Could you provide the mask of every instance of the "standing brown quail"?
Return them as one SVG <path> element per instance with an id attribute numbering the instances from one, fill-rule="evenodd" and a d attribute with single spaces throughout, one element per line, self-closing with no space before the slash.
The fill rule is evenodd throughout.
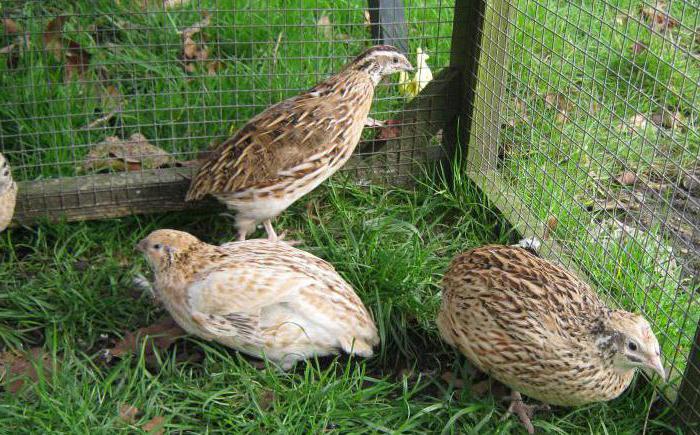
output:
<path id="1" fill-rule="evenodd" d="M 521 247 L 492 245 L 473 249 L 458 256 L 453 260 L 444 277 L 442 303 L 437 322 L 441 335 L 447 342 L 456 347 L 479 369 L 512 388 L 512 400 L 509 412 L 516 412 L 530 433 L 535 431 L 530 421 L 531 408 L 522 404 L 521 393 L 548 404 L 563 406 L 575 406 L 614 399 L 629 386 L 636 368 L 651 370 L 665 378 L 658 342 L 647 321 L 640 315 L 607 307 L 589 285 L 561 267 L 545 260 Z"/>
<path id="2" fill-rule="evenodd" d="M 14 182 L 8 162 L 2 153 L 0 153 L 0 231 L 5 230 L 13 218 L 16 200 L 17 190 L 17 184 Z"/>
<path id="3" fill-rule="evenodd" d="M 217 146 L 199 169 L 191 184 L 186 197 L 186 201 L 197 200 L 210 193 L 237 213 L 236 222 L 240 241 L 255 229 L 257 223 L 263 222 L 269 239 L 273 241 L 278 239 L 270 221 L 298 199 L 315 188 L 345 164 L 357 146 L 371 106 L 375 88 L 383 76 L 402 71 L 412 71 L 412 66 L 405 56 L 394 47 L 385 45 L 369 48 L 340 71 L 304 93 L 276 104 L 253 118 L 230 138 Z"/>

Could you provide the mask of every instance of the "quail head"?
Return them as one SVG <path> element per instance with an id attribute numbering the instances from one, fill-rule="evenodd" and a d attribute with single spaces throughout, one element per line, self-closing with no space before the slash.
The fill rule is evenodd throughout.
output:
<path id="1" fill-rule="evenodd" d="M 13 218 L 16 200 L 17 190 L 17 185 L 13 180 L 9 164 L 3 154 L 0 152 L 0 231 L 5 230 Z"/>
<path id="2" fill-rule="evenodd" d="M 185 232 L 170 230 L 156 230 L 139 242 L 138 249 L 144 253 L 155 274 L 154 287 L 156 295 L 179 325 L 190 334 L 215 341 L 255 357 L 266 357 L 286 370 L 296 362 L 307 358 L 344 352 L 365 357 L 373 356 L 373 348 L 379 341 L 377 330 L 369 313 L 350 285 L 342 279 L 330 264 L 310 254 L 287 245 L 262 239 L 242 241 L 219 246 L 210 245 Z"/>
<path id="3" fill-rule="evenodd" d="M 301 94 L 273 105 L 253 118 L 231 137 L 216 147 L 200 167 L 190 186 L 185 200 L 196 200 L 211 194 L 236 212 L 236 223 L 240 241 L 256 228 L 257 223 L 264 223 L 268 238 L 273 241 L 278 239 L 270 221 L 298 199 L 314 189 L 346 163 L 358 143 L 371 106 L 375 88 L 383 76 L 413 69 L 405 56 L 394 47 L 383 45 L 368 49 L 348 64 L 339 72 Z"/>
<path id="4" fill-rule="evenodd" d="M 437 322 L 441 335 L 447 342 L 456 347 L 479 369 L 513 389 L 510 412 L 516 412 L 530 433 L 535 431 L 529 418 L 533 408 L 523 405 L 521 393 L 548 404 L 563 406 L 573 406 L 614 399 L 628 387 L 637 368 L 657 372 L 663 379 L 666 375 L 661 360 L 659 344 L 648 322 L 640 315 L 608 308 L 588 284 L 563 268 L 547 261 L 522 247 L 493 245 L 474 249 L 456 256 L 444 276 L 442 303 Z"/>

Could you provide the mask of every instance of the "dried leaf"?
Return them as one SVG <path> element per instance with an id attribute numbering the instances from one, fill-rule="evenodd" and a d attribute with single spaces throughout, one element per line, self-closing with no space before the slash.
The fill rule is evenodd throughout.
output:
<path id="1" fill-rule="evenodd" d="M 363 13 L 363 20 L 364 26 L 369 27 L 371 27 L 372 23 L 371 19 L 371 15 L 369 11 L 368 10 L 364 10 Z"/>
<path id="2" fill-rule="evenodd" d="M 139 409 L 132 405 L 126 404 L 121 404 L 118 411 L 120 419 L 125 422 L 129 424 L 134 424 L 138 419 L 141 412 Z"/>
<path id="3" fill-rule="evenodd" d="M 543 240 L 548 240 L 554 232 L 556 229 L 558 225 L 558 220 L 556 216 L 549 216 L 546 223 L 545 230 L 544 228 Z"/>
<path id="4" fill-rule="evenodd" d="M 68 82 L 75 79 L 83 80 L 87 71 L 90 59 L 90 54 L 86 51 L 77 43 L 71 40 L 66 41 L 68 46 L 64 53 L 66 62 L 64 76 L 64 80 Z"/>
<path id="5" fill-rule="evenodd" d="M 207 60 L 209 51 L 202 37 L 198 42 L 194 40 L 194 36 L 199 33 L 210 24 L 210 18 L 209 14 L 205 12 L 202 20 L 187 28 L 181 31 L 182 41 L 182 48 L 181 59 L 183 63 L 183 67 L 186 72 L 191 73 L 195 72 L 196 66 L 195 68 L 196 63 L 200 63 Z"/>
<path id="6" fill-rule="evenodd" d="M 165 423 L 165 418 L 161 416 L 155 416 L 147 422 L 142 425 L 142 430 L 150 434 L 156 435 L 160 435 L 164 434 L 164 429 L 163 427 Z"/>
<path id="7" fill-rule="evenodd" d="M 648 118 L 644 115 L 638 113 L 630 118 L 626 121 L 621 123 L 619 127 L 620 130 L 625 130 L 631 133 L 635 132 L 641 135 L 647 126 Z"/>
<path id="8" fill-rule="evenodd" d="M 60 61 L 62 58 L 63 45 L 62 28 L 68 17 L 66 16 L 59 16 L 49 22 L 42 36 L 44 47 L 47 50 L 54 56 L 55 60 Z"/>
<path id="9" fill-rule="evenodd" d="M 146 357 L 154 353 L 153 347 L 161 350 L 166 349 L 175 342 L 178 338 L 182 337 L 185 333 L 175 322 L 171 317 L 167 318 L 147 327 L 140 328 L 137 330 L 126 334 L 123 339 L 116 343 L 115 346 L 107 351 L 108 356 L 120 357 L 134 353 L 141 349 L 141 343 L 144 339 L 147 340 L 144 348 Z"/>
<path id="10" fill-rule="evenodd" d="M 84 163 L 77 168 L 78 172 L 99 171 L 107 170 L 118 171 L 133 171 L 143 169 L 152 169 L 176 165 L 176 159 L 169 153 L 149 143 L 147 139 L 140 133 L 135 133 L 127 141 L 114 136 L 110 136 L 90 150 Z"/>
<path id="11" fill-rule="evenodd" d="M 385 144 L 388 140 L 394 139 L 400 137 L 401 133 L 401 121 L 397 120 L 390 120 L 385 121 L 383 126 L 377 128 L 374 140 L 376 142 L 375 146 L 381 146 Z"/>
<path id="12" fill-rule="evenodd" d="M 327 40 L 333 39 L 333 30 L 332 25 L 330 19 L 327 15 L 321 15 L 316 24 L 318 28 L 320 34 Z"/>
<path id="13" fill-rule="evenodd" d="M 217 60 L 213 61 L 212 61 L 207 64 L 207 74 L 211 76 L 215 76 L 220 69 L 222 68 L 223 64 L 223 63 Z"/>
<path id="14" fill-rule="evenodd" d="M 259 396 L 258 401 L 259 406 L 263 411 L 267 410 L 274 404 L 275 396 L 274 392 L 268 389 L 264 389 Z"/>
<path id="15" fill-rule="evenodd" d="M 17 23 L 13 20 L 9 18 L 3 18 L 2 20 L 2 24 L 4 31 L 5 35 L 16 35 L 19 31 L 19 27 Z"/>
<path id="16" fill-rule="evenodd" d="M 527 123 L 529 120 L 528 116 L 527 105 L 525 101 L 519 98 L 515 97 L 512 100 L 513 116 L 507 120 L 507 126 L 514 127 L 522 123 Z"/>
<path id="17" fill-rule="evenodd" d="M 5 370 L 5 390 L 12 394 L 16 394 L 22 390 L 26 382 L 33 384 L 37 382 L 39 378 L 39 374 L 36 369 L 39 365 L 43 370 L 43 376 L 48 378 L 55 368 L 51 361 L 50 356 L 44 352 L 42 348 L 37 347 L 25 352 L 13 351 L 6 351 L 0 355 L 0 366 Z"/>
<path id="18" fill-rule="evenodd" d="M 622 173 L 618 175 L 615 179 L 620 185 L 624 185 L 625 186 L 635 184 L 638 178 L 636 174 L 634 172 L 630 171 L 623 171 Z"/>
<path id="19" fill-rule="evenodd" d="M 676 27 L 679 23 L 676 19 L 670 16 L 666 9 L 666 4 L 663 2 L 657 2 L 656 6 L 643 6 L 640 11 L 644 20 L 648 22 L 651 28 L 656 31 L 663 32 L 671 28 Z"/>
<path id="20" fill-rule="evenodd" d="M 560 124 L 563 124 L 569 121 L 569 113 L 574 107 L 567 97 L 563 94 L 558 92 L 554 92 L 545 94 L 545 106 L 550 109 L 556 109 L 558 113 L 555 116 L 555 121 Z"/>
<path id="21" fill-rule="evenodd" d="M 163 0 L 163 6 L 166 10 L 187 5 L 190 1 L 191 0 Z"/>
<path id="22" fill-rule="evenodd" d="M 625 25 L 629 19 L 629 15 L 625 13 L 620 13 L 622 14 L 617 14 L 615 18 L 615 23 L 618 25 Z"/>
<path id="23" fill-rule="evenodd" d="M 636 55 L 640 54 L 648 49 L 648 48 L 644 43 L 637 41 L 632 46 L 631 50 L 634 55 Z"/>
<path id="24" fill-rule="evenodd" d="M 452 383 L 455 389 L 460 389 L 464 388 L 464 381 L 461 379 L 457 378 L 455 374 L 449 371 L 445 371 L 447 372 L 442 373 L 441 378 L 444 381 L 449 384 Z"/>
<path id="25" fill-rule="evenodd" d="M 652 123 L 657 126 L 672 130 L 677 128 L 681 128 L 685 126 L 685 119 L 682 113 L 678 111 L 673 112 L 663 109 L 659 111 L 652 114 L 651 119 Z"/>

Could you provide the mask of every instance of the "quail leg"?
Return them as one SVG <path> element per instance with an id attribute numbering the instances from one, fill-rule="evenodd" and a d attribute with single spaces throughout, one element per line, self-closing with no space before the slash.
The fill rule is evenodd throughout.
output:
<path id="1" fill-rule="evenodd" d="M 529 434 L 534 434 L 535 430 L 530 419 L 536 410 L 548 410 L 549 406 L 545 404 L 541 405 L 525 405 L 519 392 L 513 390 L 511 393 L 511 403 L 506 413 L 503 418 L 504 419 L 508 418 L 511 414 L 516 414 Z"/>
<path id="2" fill-rule="evenodd" d="M 301 241 L 291 240 L 284 240 L 286 234 L 285 230 L 279 237 L 276 233 L 273 227 L 272 228 L 271 220 L 268 219 L 263 222 L 264 227 L 268 235 L 268 240 L 274 242 L 283 242 L 291 246 L 293 246 L 301 244 Z"/>

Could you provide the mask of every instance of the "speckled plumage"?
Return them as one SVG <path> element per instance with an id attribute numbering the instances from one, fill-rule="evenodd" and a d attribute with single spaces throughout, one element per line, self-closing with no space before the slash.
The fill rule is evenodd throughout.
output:
<path id="1" fill-rule="evenodd" d="M 379 341 L 376 328 L 369 313 L 350 285 L 344 281 L 330 264 L 312 255 L 283 243 L 257 239 L 226 244 L 219 247 L 207 244 L 186 233 L 173 230 L 157 230 L 139 243 L 139 248 L 147 257 L 155 273 L 155 293 L 179 325 L 189 333 L 220 343 L 256 357 L 265 357 L 287 369 L 297 361 L 316 356 L 336 354 L 339 350 L 368 358 Z"/>
<path id="2" fill-rule="evenodd" d="M 298 199 L 315 188 L 347 162 L 359 141 L 373 98 L 375 87 L 384 75 L 412 68 L 408 60 L 392 46 L 376 46 L 364 52 L 340 71 L 304 93 L 274 105 L 253 118 L 230 138 L 215 148 L 208 159 L 204 161 L 192 182 L 186 197 L 189 202 L 211 194 L 237 212 L 236 221 L 240 241 L 254 229 L 257 223 L 264 222 L 270 239 L 277 239 L 269 220 L 278 215 Z"/>
<path id="3" fill-rule="evenodd" d="M 0 152 L 0 231 L 5 230 L 10 223 L 14 215 L 17 191 L 17 185 L 13 180 L 9 164 L 3 154 Z"/>
<path id="4" fill-rule="evenodd" d="M 613 399 L 623 392 L 631 382 L 636 367 L 653 369 L 663 375 L 657 340 L 643 316 L 606 307 L 589 285 L 561 267 L 547 261 L 520 247 L 491 245 L 471 250 L 455 257 L 443 278 L 443 300 L 437 323 L 442 337 L 457 348 L 481 370 L 517 391 L 548 404 L 570 406 Z"/>

